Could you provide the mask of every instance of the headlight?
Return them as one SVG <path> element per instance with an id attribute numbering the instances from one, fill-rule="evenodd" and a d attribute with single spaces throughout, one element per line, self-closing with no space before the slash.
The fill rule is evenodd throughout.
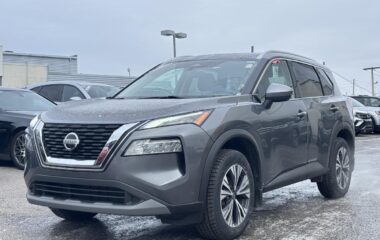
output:
<path id="1" fill-rule="evenodd" d="M 182 152 L 182 145 L 180 140 L 178 139 L 145 139 L 143 140 L 136 140 L 132 142 L 124 153 L 124 156 L 143 155 L 152 154 L 173 153 L 178 152 Z"/>
<path id="2" fill-rule="evenodd" d="M 378 115 L 380 115 L 380 111 L 376 111 L 374 112 Z"/>
<path id="3" fill-rule="evenodd" d="M 39 117 L 39 115 L 38 115 L 34 117 L 31 121 L 29 125 L 31 129 L 34 129 L 36 127 L 40 120 Z"/>
<path id="4" fill-rule="evenodd" d="M 206 120 L 210 113 L 210 111 L 201 111 L 197 112 L 190 113 L 174 116 L 168 117 L 152 120 L 147 123 L 140 128 L 143 129 L 147 129 L 166 126 L 181 124 L 186 124 L 190 123 L 195 124 L 199 126 Z"/>

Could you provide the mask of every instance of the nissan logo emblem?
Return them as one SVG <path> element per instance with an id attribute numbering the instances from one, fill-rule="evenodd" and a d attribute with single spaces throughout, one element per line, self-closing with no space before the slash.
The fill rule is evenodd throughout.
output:
<path id="1" fill-rule="evenodd" d="M 66 135 L 63 141 L 63 144 L 66 150 L 71 151 L 72 151 L 79 145 L 80 141 L 80 140 L 77 134 L 73 132 L 71 132 Z"/>

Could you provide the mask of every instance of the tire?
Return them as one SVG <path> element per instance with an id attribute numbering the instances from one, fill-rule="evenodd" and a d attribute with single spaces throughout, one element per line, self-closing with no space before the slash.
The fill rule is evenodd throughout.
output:
<path id="1" fill-rule="evenodd" d="M 25 155 L 26 151 L 25 146 L 25 133 L 24 131 L 20 131 L 14 135 L 12 140 L 11 143 L 11 149 L 10 151 L 11 159 L 15 167 L 22 170 L 25 168 L 25 163 L 26 159 Z"/>
<path id="2" fill-rule="evenodd" d="M 205 209 L 202 221 L 197 227 L 198 232 L 206 239 L 230 240 L 235 238 L 242 234 L 248 224 L 254 208 L 254 195 L 255 189 L 252 171 L 248 161 L 242 153 L 234 150 L 222 150 L 217 156 L 208 182 L 207 197 L 205 201 Z M 234 183 L 233 172 L 240 172 L 237 184 L 237 188 Z M 223 209 L 225 214 L 226 217 L 223 217 Z M 226 186 L 230 186 L 231 192 Z"/>
<path id="3" fill-rule="evenodd" d="M 66 220 L 75 222 L 82 221 L 86 221 L 90 220 L 98 214 L 96 213 L 92 213 L 75 211 L 60 209 L 51 208 L 51 211 L 57 216 Z"/>
<path id="4" fill-rule="evenodd" d="M 320 192 L 325 198 L 334 199 L 342 197 L 346 194 L 348 190 L 350 185 L 353 166 L 353 156 L 347 142 L 342 138 L 338 137 L 335 141 L 332 151 L 330 152 L 329 165 L 329 172 L 322 177 L 322 181 L 316 183 Z"/>

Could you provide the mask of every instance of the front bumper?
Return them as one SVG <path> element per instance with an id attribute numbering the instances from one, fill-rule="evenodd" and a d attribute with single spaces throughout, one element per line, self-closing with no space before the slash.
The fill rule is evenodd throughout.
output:
<path id="1" fill-rule="evenodd" d="M 113 156 L 102 171 L 81 171 L 49 168 L 42 165 L 38 155 L 35 151 L 34 138 L 27 145 L 27 164 L 25 172 L 25 180 L 29 190 L 26 197 L 30 203 L 49 207 L 78 211 L 115 214 L 130 215 L 171 215 L 189 213 L 200 213 L 202 208 L 202 202 L 199 198 L 201 180 L 200 176 L 204 168 L 205 159 L 213 141 L 202 128 L 191 124 L 186 124 L 139 131 L 133 132 Z M 33 184 L 37 182 L 73 185 L 80 187 L 110 187 L 119 189 L 139 200 L 137 202 L 120 204 L 72 197 L 83 195 L 83 192 L 74 192 L 66 187 L 50 188 L 37 194 L 33 188 Z M 149 138 L 172 138 L 170 137 L 180 138 L 183 146 L 183 154 L 174 153 L 123 157 L 122 153 L 133 140 Z M 57 194 L 57 190 L 65 192 Z"/>
<path id="2" fill-rule="evenodd" d="M 362 119 L 355 121 L 355 132 L 358 133 L 370 133 L 374 131 L 372 124 L 372 119 Z"/>

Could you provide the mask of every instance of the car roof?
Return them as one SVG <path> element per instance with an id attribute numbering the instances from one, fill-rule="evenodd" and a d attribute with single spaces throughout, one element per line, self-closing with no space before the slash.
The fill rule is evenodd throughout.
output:
<path id="1" fill-rule="evenodd" d="M 99 83 L 95 83 L 83 81 L 50 81 L 52 82 L 47 82 L 32 84 L 27 86 L 28 89 L 42 86 L 53 85 L 65 84 L 69 85 L 82 86 L 86 85 L 95 86 L 111 86 L 112 88 L 112 85 L 110 85 Z"/>
<path id="2" fill-rule="evenodd" d="M 288 52 L 274 50 L 270 50 L 262 53 L 231 53 L 217 54 L 213 54 L 193 56 L 184 56 L 171 59 L 164 63 L 179 62 L 185 61 L 204 60 L 208 60 L 229 59 L 253 59 L 251 60 L 260 59 L 285 58 L 303 62 L 323 68 L 327 67 L 319 63 L 313 59 L 296 54 Z"/>
<path id="3" fill-rule="evenodd" d="M 31 92 L 30 90 L 26 89 L 13 88 L 9 87 L 0 87 L 0 91 L 18 91 Z"/>

